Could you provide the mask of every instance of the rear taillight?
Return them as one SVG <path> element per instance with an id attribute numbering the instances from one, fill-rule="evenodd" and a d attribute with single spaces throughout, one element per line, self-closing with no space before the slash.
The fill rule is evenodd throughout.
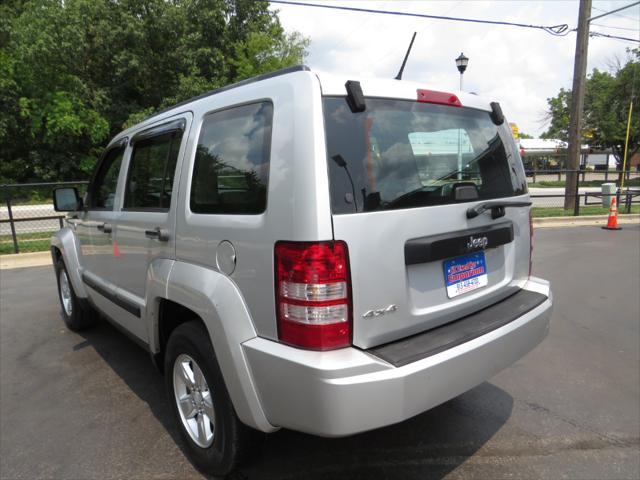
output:
<path id="1" fill-rule="evenodd" d="M 341 241 L 328 242 L 277 242 L 275 248 L 275 277 L 276 305 L 279 341 L 305 349 L 328 350 L 349 346 L 350 342 L 351 319 L 350 281 L 347 244 Z"/>
<path id="2" fill-rule="evenodd" d="M 531 276 L 532 272 L 532 264 L 533 242 L 533 228 L 532 215 L 532 211 L 530 208 L 529 213 L 529 229 L 530 245 L 529 266 L 529 277 Z"/>

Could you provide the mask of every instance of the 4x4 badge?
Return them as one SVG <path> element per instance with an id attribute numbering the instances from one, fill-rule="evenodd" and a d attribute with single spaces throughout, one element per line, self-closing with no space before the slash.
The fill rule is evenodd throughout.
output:
<path id="1" fill-rule="evenodd" d="M 368 318 L 380 316 L 389 313 L 395 312 L 398 308 L 398 306 L 394 304 L 391 304 L 384 308 L 374 310 L 370 310 L 364 313 L 363 316 L 364 318 Z"/>

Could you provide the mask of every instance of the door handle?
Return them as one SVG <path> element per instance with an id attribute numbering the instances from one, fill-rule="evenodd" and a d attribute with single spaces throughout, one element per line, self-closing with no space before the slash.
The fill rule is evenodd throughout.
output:
<path id="1" fill-rule="evenodd" d="M 107 223 L 97 224 L 97 229 L 105 233 L 111 233 L 112 231 L 112 225 Z"/>
<path id="2" fill-rule="evenodd" d="M 164 242 L 168 241 L 170 237 L 168 229 L 159 228 L 161 227 L 157 227 L 152 230 L 145 230 L 145 235 L 147 238 L 156 239 Z"/>

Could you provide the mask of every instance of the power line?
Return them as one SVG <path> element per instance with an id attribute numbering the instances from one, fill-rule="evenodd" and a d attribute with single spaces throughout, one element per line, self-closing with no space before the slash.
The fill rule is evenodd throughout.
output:
<path id="1" fill-rule="evenodd" d="M 326 54 L 330 53 L 333 49 L 339 45 L 340 45 L 366 24 L 371 18 L 372 17 L 368 17 L 360 23 L 355 29 L 351 29 L 348 33 L 336 42 L 334 42 L 331 46 L 326 48 Z M 386 3 L 384 5 L 386 8 Z"/>
<path id="2" fill-rule="evenodd" d="M 635 2 L 627 5 L 589 18 L 586 21 L 590 23 L 593 19 L 594 20 L 610 15 L 614 15 L 623 16 L 618 13 L 619 12 L 635 6 L 640 5 L 640 0 Z M 624 37 L 596 32 L 591 31 L 588 36 L 595 37 L 602 37 L 640 43 L 640 38 L 632 38 Z M 597 10 L 601 11 L 603 10 L 593 7 Z"/>
<path id="3" fill-rule="evenodd" d="M 570 32 L 576 31 L 578 29 L 569 29 L 568 24 L 562 24 L 551 26 L 547 26 L 498 21 L 466 18 L 424 14 L 384 10 L 379 10 L 342 6 L 310 3 L 285 0 L 270 0 L 270 3 L 330 9 L 348 11 L 404 16 L 464 22 L 505 26 L 512 26 L 524 28 L 540 29 L 555 36 L 565 36 Z M 640 39 L 636 39 L 632 38 L 606 34 L 599 32 L 590 32 L 589 35 L 593 37 L 601 37 L 626 41 L 640 43 Z M 612 12 L 606 12 L 607 14 L 620 15 Z"/>
<path id="4" fill-rule="evenodd" d="M 391 48 L 387 50 L 378 57 L 378 61 L 381 62 L 387 58 L 392 54 L 394 54 L 398 51 L 396 46 L 392 46 Z M 456 9 L 462 0 L 460 0 L 446 11 L 443 15 L 448 15 L 452 11 Z M 428 25 L 424 29 L 420 30 L 417 27 L 416 29 L 420 35 L 427 31 L 430 27 L 430 23 L 424 21 L 423 26 L 425 22 Z"/>
<path id="5" fill-rule="evenodd" d="M 636 17 L 632 17 L 625 15 L 624 15 L 617 13 L 612 13 L 612 15 L 636 21 L 639 19 Z M 602 12 L 607 13 L 607 11 L 596 7 L 591 7 L 595 10 Z"/>
<path id="6" fill-rule="evenodd" d="M 587 20 L 590 22 L 597 19 L 610 15 L 615 14 L 618 12 L 622 11 L 635 6 L 640 5 L 640 1 L 636 1 L 636 2 L 627 5 L 607 12 L 602 13 L 602 14 L 591 17 Z"/>
<path id="7" fill-rule="evenodd" d="M 380 10 L 341 6 L 300 2 L 285 0 L 270 0 L 270 3 L 330 9 L 380 14 L 415 17 L 472 23 L 487 24 L 505 26 L 512 26 L 524 28 L 540 29 L 554 36 L 566 36 L 569 32 L 569 28 L 567 24 L 562 24 L 550 26 L 536 25 L 499 21 L 467 18 L 444 16 L 404 12 L 385 10 Z"/>
<path id="8" fill-rule="evenodd" d="M 593 27 L 594 26 L 605 28 L 620 30 L 631 31 L 640 31 L 640 28 L 631 28 L 614 26 L 599 24 L 590 23 Z"/>
<path id="9" fill-rule="evenodd" d="M 602 37 L 621 40 L 638 43 L 640 43 L 640 39 L 636 38 L 623 37 L 619 36 L 612 35 L 606 34 L 599 32 L 590 31 L 588 36 L 595 37 Z"/>

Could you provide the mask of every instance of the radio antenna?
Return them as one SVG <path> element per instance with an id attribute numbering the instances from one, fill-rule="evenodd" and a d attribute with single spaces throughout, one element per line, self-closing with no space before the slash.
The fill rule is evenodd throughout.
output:
<path id="1" fill-rule="evenodd" d="M 401 80 L 404 69 L 408 58 L 410 53 L 416 36 L 416 32 L 414 32 L 410 43 L 408 49 L 406 53 L 400 69 L 396 77 L 394 78 L 397 80 Z"/>

